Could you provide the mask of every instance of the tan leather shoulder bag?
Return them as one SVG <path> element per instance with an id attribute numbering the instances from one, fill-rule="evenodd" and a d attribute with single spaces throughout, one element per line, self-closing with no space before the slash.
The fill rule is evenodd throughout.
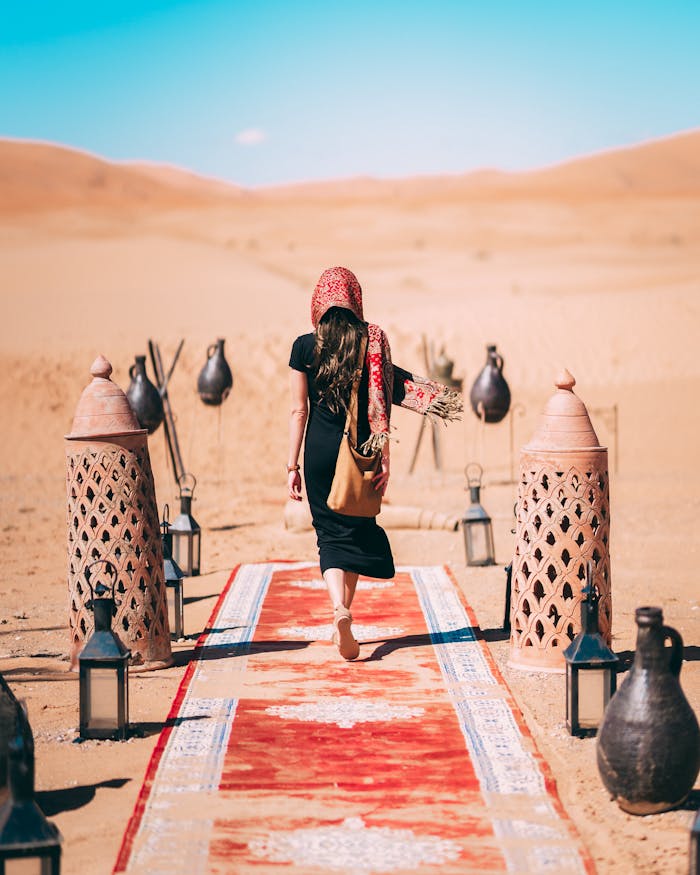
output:
<path id="1" fill-rule="evenodd" d="M 364 337 L 361 344 L 349 402 L 345 426 L 339 449 L 334 476 L 327 502 L 329 509 L 343 515 L 366 517 L 374 517 L 380 512 L 382 496 L 379 490 L 375 489 L 373 479 L 381 469 L 381 450 L 368 457 L 357 451 L 358 390 L 362 374 L 368 338 Z"/>

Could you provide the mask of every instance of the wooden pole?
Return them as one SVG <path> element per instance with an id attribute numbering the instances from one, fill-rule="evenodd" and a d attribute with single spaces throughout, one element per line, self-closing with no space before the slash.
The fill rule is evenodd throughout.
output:
<path id="1" fill-rule="evenodd" d="M 178 441 L 174 418 L 167 391 L 167 384 L 171 376 L 184 341 L 181 341 L 166 379 L 158 345 L 149 339 L 149 350 L 153 367 L 161 394 L 164 412 L 164 429 L 169 450 L 176 484 L 182 476 L 186 473 L 182 459 Z"/>

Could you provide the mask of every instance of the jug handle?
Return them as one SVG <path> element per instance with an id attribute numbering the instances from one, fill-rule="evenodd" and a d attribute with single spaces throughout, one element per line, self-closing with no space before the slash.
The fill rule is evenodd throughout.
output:
<path id="1" fill-rule="evenodd" d="M 136 364 L 135 363 L 130 366 L 130 367 L 128 372 L 131 379 L 134 379 L 134 370 L 136 366 Z"/>
<path id="2" fill-rule="evenodd" d="M 669 665 L 670 670 L 676 677 L 680 674 L 683 658 L 683 641 L 679 632 L 674 628 L 663 626 L 662 631 L 665 639 L 670 639 L 672 644 Z"/>
<path id="3" fill-rule="evenodd" d="M 207 349 L 207 359 L 209 360 L 213 355 L 216 350 L 217 346 L 215 343 L 210 345 L 209 345 Z"/>
<path id="4" fill-rule="evenodd" d="M 496 362 L 499 372 L 502 372 L 503 366 L 503 359 L 501 355 L 497 353 L 495 353 Z"/>

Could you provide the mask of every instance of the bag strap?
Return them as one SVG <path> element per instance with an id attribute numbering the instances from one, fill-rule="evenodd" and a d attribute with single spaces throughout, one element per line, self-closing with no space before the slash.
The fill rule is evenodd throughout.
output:
<path id="1" fill-rule="evenodd" d="M 357 447 L 357 425 L 358 403 L 358 395 L 359 385 L 362 375 L 368 339 L 366 335 L 361 340 L 351 392 L 348 405 L 345 427 L 345 434 L 349 436 L 353 447 Z"/>

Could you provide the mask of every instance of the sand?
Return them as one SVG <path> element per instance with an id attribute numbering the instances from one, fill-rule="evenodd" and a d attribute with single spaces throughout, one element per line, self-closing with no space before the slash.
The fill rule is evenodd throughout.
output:
<path id="1" fill-rule="evenodd" d="M 63 440 L 93 359 L 100 351 L 112 361 L 115 380 L 126 390 L 129 365 L 153 337 L 169 362 L 181 337 L 187 340 L 170 389 L 186 466 L 199 478 L 194 512 L 203 527 L 203 576 L 188 583 L 187 632 L 196 637 L 231 569 L 237 562 L 314 557 L 314 534 L 284 532 L 288 351 L 295 336 L 309 330 L 309 294 L 322 269 L 338 263 L 355 270 L 364 288 L 366 316 L 386 327 L 397 363 L 422 371 L 421 334 L 455 359 L 455 372 L 468 388 L 485 361 L 485 343 L 497 342 L 513 394 L 513 421 L 482 429 L 472 413 L 442 433 L 445 468 L 436 473 L 425 441 L 414 475 L 407 472 L 420 422 L 404 410 L 397 413 L 389 501 L 458 514 L 465 508 L 462 467 L 474 458 L 485 466 L 484 504 L 493 515 L 498 563 L 511 559 L 517 451 L 528 440 L 561 365 L 570 368 L 600 437 L 611 449 L 612 583 L 615 651 L 634 650 L 634 607 L 657 603 L 686 640 L 683 686 L 696 712 L 700 712 L 700 597 L 696 573 L 700 478 L 698 453 L 700 368 L 700 131 L 525 174 L 486 172 L 460 177 L 381 181 L 366 179 L 245 191 L 170 168 L 116 164 L 52 145 L 0 141 L 0 269 L 4 318 L 0 321 L 1 493 L 0 671 L 27 705 L 36 737 L 39 801 L 65 835 L 64 872 L 109 873 L 156 738 L 194 642 L 179 644 L 175 667 L 132 679 L 131 716 L 143 735 L 128 742 L 71 744 L 77 722 L 77 679 L 66 671 L 67 629 L 66 539 Z M 688 831 L 700 784 L 685 809 L 642 819 L 626 815 L 607 799 L 595 769 L 595 740 L 572 740 L 564 728 L 563 678 L 508 669 L 508 642 L 501 637 L 504 583 L 503 568 L 465 569 L 459 532 L 391 530 L 390 537 L 398 563 L 450 563 L 488 636 L 490 645 L 556 778 L 560 792 L 601 873 L 685 873 Z M 194 388 L 206 347 L 223 336 L 235 381 L 232 395 L 219 410 L 202 406 Z M 160 505 L 176 496 L 160 429 L 149 441 Z M 612 428 L 612 406 L 618 406 L 618 434 Z"/>

